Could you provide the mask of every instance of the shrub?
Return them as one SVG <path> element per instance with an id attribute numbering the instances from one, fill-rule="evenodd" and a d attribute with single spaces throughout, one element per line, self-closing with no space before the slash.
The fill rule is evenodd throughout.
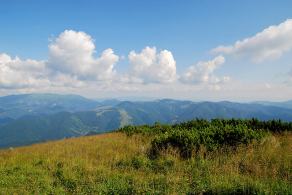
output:
<path id="1" fill-rule="evenodd" d="M 117 131 L 125 133 L 129 136 L 135 134 L 145 134 L 156 135 L 162 133 L 169 132 L 178 129 L 193 130 L 191 129 L 203 130 L 210 127 L 216 127 L 222 129 L 230 126 L 232 127 L 245 126 L 249 129 L 256 130 L 261 130 L 268 131 L 274 133 L 278 133 L 288 131 L 292 131 L 292 122 L 286 122 L 279 120 L 260 121 L 260 120 L 253 118 L 251 119 L 213 119 L 210 121 L 203 119 L 197 119 L 172 125 L 168 125 L 157 123 L 153 125 L 132 126 L 130 125 L 121 128 Z"/>
<path id="2" fill-rule="evenodd" d="M 217 149 L 221 147 L 227 146 L 235 149 L 239 144 L 248 144 L 254 140 L 260 140 L 267 132 L 276 133 L 290 131 L 292 131 L 292 122 L 285 122 L 278 120 L 261 121 L 253 118 L 254 119 L 213 119 L 209 121 L 204 119 L 197 119 L 172 125 L 165 125 L 157 123 L 151 126 L 147 125 L 139 126 L 125 126 L 118 131 L 126 133 L 129 136 L 136 134 L 150 135 L 155 138 L 152 141 L 149 153 L 151 157 L 156 157 L 162 151 L 172 147 L 178 150 L 182 157 L 187 158 L 198 152 L 202 146 L 206 148 L 209 151 Z"/>
<path id="3" fill-rule="evenodd" d="M 152 157 L 156 157 L 161 151 L 166 149 L 169 147 L 173 147 L 178 149 L 182 157 L 187 158 L 192 157 L 193 153 L 197 153 L 201 146 L 203 146 L 209 151 L 217 149 L 224 146 L 230 146 L 234 148 L 241 144 L 247 144 L 254 140 L 258 140 L 264 136 L 264 131 L 255 131 L 250 129 L 245 125 L 239 125 L 234 127 L 230 125 L 227 125 L 223 128 L 213 126 L 207 127 L 201 130 L 198 130 L 193 128 L 189 130 L 187 129 L 179 129 L 164 133 L 159 135 L 152 141 L 151 145 L 150 154 Z"/>

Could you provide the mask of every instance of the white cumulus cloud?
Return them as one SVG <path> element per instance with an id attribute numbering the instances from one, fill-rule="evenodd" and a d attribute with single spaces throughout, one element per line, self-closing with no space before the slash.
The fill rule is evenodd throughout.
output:
<path id="1" fill-rule="evenodd" d="M 176 68 L 176 62 L 171 52 L 167 50 L 162 50 L 159 53 L 155 47 L 146 47 L 139 53 L 134 52 L 136 51 L 131 51 L 128 56 L 131 67 L 131 76 L 135 79 L 145 83 L 168 83 L 173 82 L 177 79 Z"/>
<path id="2" fill-rule="evenodd" d="M 281 56 L 286 52 L 292 49 L 292 19 L 288 19 L 280 24 L 271 26 L 258 33 L 254 36 L 238 41 L 234 44 L 229 46 L 220 46 L 212 50 L 215 53 L 228 54 L 243 57 L 249 57 L 253 62 L 259 63 L 265 60 L 269 59 L 273 59 L 277 58 Z"/>
<path id="3" fill-rule="evenodd" d="M 114 65 L 118 62 L 119 58 L 117 55 L 115 55 L 112 49 L 105 49 L 102 53 L 98 58 L 94 57 L 95 51 L 95 46 L 92 38 L 87 34 L 83 32 L 79 32 L 71 30 L 66 30 L 58 36 L 49 46 L 49 58 L 48 63 L 51 69 L 75 76 L 82 80 L 111 80 L 115 73 Z"/>
<path id="4" fill-rule="evenodd" d="M 139 52 L 131 51 L 128 56 L 129 64 L 128 70 L 122 74 L 115 69 L 115 64 L 119 62 L 120 57 L 116 55 L 112 49 L 105 49 L 98 57 L 96 54 L 94 40 L 89 35 L 84 32 L 71 30 L 66 30 L 52 40 L 49 45 L 48 58 L 44 60 L 22 59 L 18 57 L 12 57 L 4 53 L 0 54 L 0 91 L 19 91 L 23 92 L 34 91 L 48 91 L 52 92 L 57 91 L 80 91 L 90 93 L 99 93 L 104 92 L 108 94 L 122 93 L 127 94 L 134 94 L 145 91 L 159 93 L 165 93 L 169 90 L 184 88 L 183 90 L 205 88 L 204 83 L 214 89 L 219 89 L 221 84 L 229 80 L 229 77 L 218 78 L 213 72 L 226 61 L 223 56 L 219 56 L 207 62 L 200 62 L 195 65 L 188 68 L 182 76 L 177 73 L 176 62 L 171 52 L 167 50 L 158 50 L 154 47 L 146 47 Z M 166 90 L 161 92 L 162 87 Z"/>
<path id="5" fill-rule="evenodd" d="M 22 60 L 21 59 L 17 57 L 13 58 L 5 53 L 1 53 L 3 54 L 0 54 L 0 88 L 14 89 L 18 88 L 29 87 L 34 87 L 38 86 L 47 85 L 49 81 L 46 77 L 47 71 L 44 61 L 38 61 L 30 59 Z"/>
<path id="6" fill-rule="evenodd" d="M 227 82 L 230 78 L 226 76 L 220 78 L 215 75 L 214 72 L 219 66 L 225 63 L 225 59 L 224 57 L 220 55 L 209 61 L 201 61 L 199 62 L 195 65 L 190 66 L 181 77 L 181 81 L 185 83 L 196 84 L 207 84 L 211 86 L 215 89 L 220 89 L 220 84 Z"/>

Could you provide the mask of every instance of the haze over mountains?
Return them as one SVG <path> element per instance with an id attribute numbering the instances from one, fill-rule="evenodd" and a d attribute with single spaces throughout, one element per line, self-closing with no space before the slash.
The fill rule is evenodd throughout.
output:
<path id="1" fill-rule="evenodd" d="M 0 147 L 7 147 L 25 145 L 38 142 L 92 134 L 101 133 L 113 130 L 129 124 L 137 125 L 146 124 L 152 124 L 156 122 L 167 123 L 174 123 L 197 118 L 203 118 L 207 119 L 218 118 L 257 118 L 262 120 L 277 119 L 288 121 L 292 121 L 292 101 L 282 102 L 267 102 L 237 103 L 224 101 L 220 102 L 197 102 L 166 99 L 151 101 L 128 101 L 110 100 L 98 101 L 85 98 L 81 96 L 75 95 L 41 94 L 26 94 L 22 95 L 13 95 L 0 97 Z"/>

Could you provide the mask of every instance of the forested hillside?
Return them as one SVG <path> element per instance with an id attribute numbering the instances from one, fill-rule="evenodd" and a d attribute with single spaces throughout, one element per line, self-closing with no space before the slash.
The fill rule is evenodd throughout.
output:
<path id="1" fill-rule="evenodd" d="M 26 145 L 33 143 L 79 136 L 109 132 L 127 125 L 151 125 L 157 122 L 169 124 L 173 124 L 196 118 L 208 119 L 221 118 L 228 119 L 232 118 L 243 119 L 257 118 L 263 120 L 280 119 L 284 121 L 292 121 L 292 109 L 274 105 L 262 105 L 258 103 L 211 102 L 201 102 L 183 101 L 166 99 L 153 101 L 127 101 L 109 100 L 99 101 L 87 99 L 80 96 L 70 95 L 40 94 L 28 94 L 26 95 L 6 96 L 0 98 L 0 147 L 6 147 Z"/>

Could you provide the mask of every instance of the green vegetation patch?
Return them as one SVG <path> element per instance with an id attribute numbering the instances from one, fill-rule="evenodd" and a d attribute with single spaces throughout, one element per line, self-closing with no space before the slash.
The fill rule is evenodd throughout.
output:
<path id="1" fill-rule="evenodd" d="M 262 131 L 255 131 L 249 128 L 245 125 L 239 125 L 234 127 L 230 125 L 228 125 L 223 128 L 212 126 L 199 130 L 194 128 L 190 129 L 176 129 L 162 133 L 155 137 L 151 144 L 150 154 L 155 157 L 161 151 L 165 150 L 170 147 L 172 147 L 179 150 L 181 156 L 185 158 L 190 158 L 194 153 L 196 154 L 203 146 L 207 151 L 211 151 L 220 148 L 224 146 L 229 146 L 233 148 L 241 144 L 247 144 L 255 140 L 259 140 L 266 134 Z"/>
<path id="2" fill-rule="evenodd" d="M 280 120 L 260 121 L 256 119 L 215 119 L 210 121 L 202 119 L 198 119 L 173 125 L 162 125 L 158 123 L 151 126 L 146 125 L 140 126 L 127 126 L 120 129 L 119 131 L 123 132 L 130 136 L 134 134 L 152 135 L 154 137 L 151 143 L 151 147 L 149 153 L 151 157 L 157 157 L 162 152 L 170 148 L 176 149 L 180 153 L 181 157 L 187 158 L 191 157 L 203 148 L 208 151 L 212 151 L 224 147 L 230 147 L 235 149 L 242 144 L 246 145 L 254 141 L 259 140 L 270 133 L 278 133 L 290 131 L 292 130 L 292 123 L 284 122 Z"/>

